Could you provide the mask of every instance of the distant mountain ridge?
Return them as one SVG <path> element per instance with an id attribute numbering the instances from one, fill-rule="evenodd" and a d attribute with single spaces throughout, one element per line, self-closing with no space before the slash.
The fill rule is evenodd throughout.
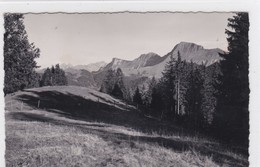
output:
<path id="1" fill-rule="evenodd" d="M 124 60 L 123 59 L 113 58 L 112 61 L 108 65 L 104 67 L 104 70 L 107 69 L 127 68 L 132 69 L 138 69 L 143 67 L 152 66 L 157 64 L 163 60 L 163 58 L 158 55 L 158 54 L 150 52 L 150 53 L 140 55 L 140 56 L 132 61 Z"/>
<path id="2" fill-rule="evenodd" d="M 68 84 L 68 85 L 72 85 L 86 87 L 97 88 L 97 86 L 92 74 L 92 73 L 86 70 L 82 69 L 73 69 L 69 68 L 71 69 L 65 69 L 65 73 L 67 78 Z"/>
<path id="3" fill-rule="evenodd" d="M 173 49 L 168 53 L 162 57 L 157 54 L 152 52 L 145 54 L 140 55 L 139 57 L 131 61 L 117 58 L 113 58 L 111 62 L 107 64 L 103 61 L 86 65 L 78 65 L 74 66 L 70 64 L 61 64 L 60 66 L 65 72 L 68 79 L 69 85 L 74 85 L 86 87 L 94 87 L 98 89 L 101 85 L 106 74 L 109 69 L 114 69 L 121 68 L 123 73 L 126 77 L 128 84 L 134 83 L 134 85 L 142 85 L 145 81 L 146 83 L 153 77 L 159 79 L 161 76 L 166 64 L 170 59 L 171 56 L 177 60 L 178 52 L 179 52 L 182 60 L 189 62 L 193 62 L 197 64 L 204 64 L 209 67 L 212 64 L 221 60 L 219 53 L 224 53 L 224 51 L 218 48 L 212 49 L 204 49 L 204 47 L 194 43 L 184 42 L 180 42 L 179 44 L 175 45 Z M 43 74 L 44 69 L 40 69 L 38 72 L 42 72 Z"/>
<path id="4" fill-rule="evenodd" d="M 185 42 L 181 42 L 175 46 L 172 51 L 169 52 L 169 53 L 162 57 L 155 53 L 142 54 L 137 58 L 132 61 L 115 58 L 102 69 L 102 71 L 110 69 L 114 69 L 121 68 L 123 72 L 126 76 L 137 75 L 145 76 L 150 78 L 154 76 L 156 78 L 160 78 L 162 75 L 162 71 L 163 71 L 166 64 L 170 59 L 171 56 L 176 59 L 177 59 L 178 52 L 180 53 L 181 59 L 187 61 L 187 62 L 191 62 L 191 61 L 197 64 L 204 64 L 207 66 L 219 61 L 221 58 L 218 53 L 223 53 L 225 52 L 218 48 L 212 49 L 204 49 L 203 46 L 198 45 L 193 43 Z"/>
<path id="5" fill-rule="evenodd" d="M 70 64 L 60 64 L 60 68 L 64 70 L 65 72 L 66 78 L 67 76 L 68 85 L 72 85 L 86 87 L 96 88 L 99 86 L 97 86 L 92 73 L 93 71 L 97 71 L 106 66 L 106 63 L 102 61 L 101 62 L 93 63 L 85 65 L 76 65 L 74 66 Z M 37 72 L 41 74 L 43 74 L 46 69 L 47 68 L 42 68 L 44 69 L 38 69 Z"/>
<path id="6" fill-rule="evenodd" d="M 107 65 L 108 64 L 103 61 L 99 61 L 101 62 L 92 63 L 85 65 L 76 65 L 74 66 L 70 64 L 61 64 L 60 67 L 65 70 L 68 69 L 75 69 L 79 70 L 83 69 L 88 71 L 90 72 L 94 71 L 98 71 L 101 68 Z"/>

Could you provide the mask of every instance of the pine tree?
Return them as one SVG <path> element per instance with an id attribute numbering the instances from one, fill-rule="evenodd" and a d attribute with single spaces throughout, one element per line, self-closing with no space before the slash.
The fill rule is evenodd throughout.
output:
<path id="1" fill-rule="evenodd" d="M 203 79 L 199 69 L 194 67 L 193 63 L 191 63 L 192 69 L 190 72 L 189 77 L 187 90 L 185 96 L 185 103 L 186 113 L 188 116 L 190 126 L 197 129 L 201 127 L 202 119 L 203 121 L 203 116 L 201 110 L 202 101 L 203 95 L 202 96 L 203 84 Z"/>
<path id="2" fill-rule="evenodd" d="M 184 102 L 184 96 L 186 91 L 186 87 L 187 83 L 186 82 L 187 72 L 185 69 L 187 65 L 187 63 L 186 62 L 181 60 L 181 56 L 179 52 L 178 51 L 177 60 L 176 60 L 172 57 L 171 57 L 169 62 L 167 63 L 163 72 L 163 75 L 160 81 L 160 85 L 162 86 L 163 96 L 164 100 L 166 104 L 166 110 L 170 113 L 171 117 L 176 118 L 174 119 L 179 119 L 181 115 L 185 113 Z"/>
<path id="3" fill-rule="evenodd" d="M 152 89 L 151 98 L 151 104 L 150 106 L 152 110 L 150 111 L 152 111 L 151 114 L 152 115 L 162 118 L 163 114 L 163 103 L 162 96 L 158 88 L 157 87 L 153 87 Z"/>
<path id="4" fill-rule="evenodd" d="M 153 77 L 150 82 L 148 86 L 148 87 L 147 91 L 142 94 L 144 94 L 143 101 L 146 106 L 149 106 L 151 104 L 152 98 L 152 94 L 153 88 L 155 88 L 157 84 L 157 82 L 155 78 L 156 77 Z"/>
<path id="5" fill-rule="evenodd" d="M 116 71 L 116 82 L 120 88 L 123 94 L 123 97 L 121 98 L 127 99 L 126 94 L 127 96 L 127 90 L 125 86 L 124 77 L 124 75 L 121 69 L 119 67 Z"/>
<path id="6" fill-rule="evenodd" d="M 123 97 L 123 93 L 118 83 L 116 83 L 111 93 L 111 95 L 115 96 L 115 97 L 123 99 L 124 95 Z"/>
<path id="7" fill-rule="evenodd" d="M 141 86 L 141 89 L 139 89 L 141 96 L 141 100 L 142 98 L 143 105 L 145 105 L 145 98 L 147 89 L 144 84 Z"/>
<path id="8" fill-rule="evenodd" d="M 64 71 L 60 68 L 59 64 L 56 64 L 55 67 L 54 75 L 54 79 L 55 85 L 67 85 L 67 79 Z"/>
<path id="9" fill-rule="evenodd" d="M 126 94 L 124 96 L 124 100 L 129 101 L 127 102 L 132 102 L 132 96 L 130 88 L 126 87 Z"/>
<path id="10" fill-rule="evenodd" d="M 56 85 L 56 81 L 55 70 L 54 66 L 52 64 L 51 71 L 51 86 Z"/>
<path id="11" fill-rule="evenodd" d="M 53 66 L 50 68 L 52 69 L 48 68 L 47 68 L 44 72 L 42 76 L 41 82 L 41 86 L 53 86 L 57 85 L 59 86 L 63 85 L 67 85 L 67 78 L 64 71 L 59 67 L 59 64 L 56 64 L 55 67 Z"/>
<path id="12" fill-rule="evenodd" d="M 140 92 L 138 87 L 137 87 L 134 94 L 133 98 L 133 102 L 138 105 L 142 105 L 143 104 L 142 97 L 141 93 Z"/>
<path id="13" fill-rule="evenodd" d="M 101 86 L 101 87 L 100 91 L 105 93 L 113 95 L 117 97 L 129 100 L 130 99 L 128 90 L 125 86 L 124 80 L 124 76 L 122 70 L 119 68 L 115 71 L 111 69 L 108 70 Z M 121 97 L 121 93 L 122 91 L 122 95 Z M 116 93 L 117 95 L 114 94 Z M 119 90 L 120 88 L 120 92 Z"/>
<path id="14" fill-rule="evenodd" d="M 111 94 L 114 88 L 116 81 L 115 77 L 116 75 L 114 70 L 110 69 L 109 69 L 106 74 L 102 84 L 101 87 L 100 91 L 104 93 Z"/>
<path id="15" fill-rule="evenodd" d="M 248 76 L 249 72 L 248 70 L 249 66 L 248 57 L 249 57 L 248 48 L 248 41 L 249 22 L 248 13 L 238 13 L 232 18 L 228 19 L 228 26 L 231 30 L 226 30 L 228 45 L 228 53 L 222 55 L 223 59 L 220 64 L 222 75 L 220 75 L 219 80 L 218 89 L 219 93 L 217 97 L 217 112 L 214 119 L 215 129 L 216 127 L 217 136 L 221 136 L 223 139 L 231 142 L 234 141 L 242 143 L 248 146 L 249 124 L 249 113 L 248 109 L 249 99 L 249 80 Z"/>
<path id="16" fill-rule="evenodd" d="M 39 77 L 35 71 L 38 67 L 34 58 L 38 58 L 40 55 L 40 50 L 35 47 L 33 43 L 29 43 L 26 31 L 25 32 L 25 27 L 23 23 L 23 14 L 5 14 L 4 16 L 5 26 L 4 24 L 5 29 L 4 38 L 4 68 L 5 72 L 4 85 L 4 92 L 5 94 L 14 92 L 20 89 L 38 86 L 38 79 Z"/>
<path id="17" fill-rule="evenodd" d="M 185 69 L 186 67 L 186 61 L 182 61 L 181 58 L 181 56 L 178 50 L 177 60 L 175 66 L 175 72 L 176 80 L 175 78 L 176 92 L 175 96 L 176 102 L 176 108 L 175 106 L 176 111 L 175 111 L 177 116 L 184 114 L 184 96 L 186 91 L 186 87 L 187 73 Z"/>
<path id="18" fill-rule="evenodd" d="M 175 113 L 176 99 L 175 101 L 176 90 L 176 86 L 175 65 L 175 60 L 171 55 L 170 60 L 170 61 L 166 63 L 164 71 L 162 73 L 162 78 L 160 79 L 160 83 L 163 94 L 163 98 L 164 100 L 167 113 L 166 113 L 169 117 L 167 118 L 175 118 L 176 114 Z"/>
<path id="19" fill-rule="evenodd" d="M 42 76 L 41 82 L 41 86 L 51 86 L 52 85 L 51 80 L 52 74 L 50 69 L 48 67 L 44 72 Z"/>
<path id="20" fill-rule="evenodd" d="M 203 114 L 203 128 L 204 126 L 205 130 L 209 130 L 210 126 L 211 126 L 213 121 L 213 117 L 216 111 L 216 106 L 217 100 L 215 94 L 216 96 L 216 91 L 217 91 L 215 87 L 215 83 L 219 74 L 220 69 L 219 68 L 219 63 L 215 63 L 207 67 L 204 65 L 203 64 L 202 70 L 202 74 L 204 79 L 203 86 L 202 94 L 203 94 L 201 109 L 201 110 Z"/>

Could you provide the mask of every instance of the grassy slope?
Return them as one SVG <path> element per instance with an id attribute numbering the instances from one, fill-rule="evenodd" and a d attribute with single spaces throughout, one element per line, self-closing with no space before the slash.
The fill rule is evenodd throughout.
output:
<path id="1" fill-rule="evenodd" d="M 248 166 L 247 156 L 236 154 L 224 149 L 217 143 L 201 137 L 189 137 L 185 131 L 176 127 L 171 127 L 147 118 L 142 117 L 134 107 L 126 104 L 105 94 L 86 88 L 69 86 L 67 87 L 45 87 L 36 89 L 32 89 L 6 96 L 6 162 L 7 166 L 97 166 L 205 166 Z"/>

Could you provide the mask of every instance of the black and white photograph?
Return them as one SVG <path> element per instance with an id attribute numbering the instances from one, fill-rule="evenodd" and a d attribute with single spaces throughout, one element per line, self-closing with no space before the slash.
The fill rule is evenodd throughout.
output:
<path id="1" fill-rule="evenodd" d="M 179 12 L 161 11 L 133 12 L 129 11 L 115 12 L 89 12 L 69 13 L 57 11 L 58 12 L 32 13 L 6 12 L 2 16 L 4 21 L 3 46 L 4 85 L 3 89 L 5 126 L 5 166 L 10 167 L 67 167 L 71 166 L 84 167 L 244 167 L 249 166 L 249 96 L 250 92 L 249 81 L 249 43 L 250 15 L 247 11 L 213 12 Z"/>

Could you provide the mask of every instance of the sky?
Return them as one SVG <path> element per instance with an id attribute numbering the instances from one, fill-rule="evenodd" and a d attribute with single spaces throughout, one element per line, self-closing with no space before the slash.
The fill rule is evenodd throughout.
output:
<path id="1" fill-rule="evenodd" d="M 182 42 L 192 42 L 202 46 L 207 49 L 219 48 L 227 52 L 227 44 L 225 31 L 228 21 L 226 20 L 235 14 L 229 13 L 119 13 L 73 14 L 57 13 L 55 14 L 24 14 L 24 20 L 25 28 L 27 32 L 29 41 L 41 50 L 40 58 L 36 59 L 38 65 L 44 68 L 58 63 L 62 63 L 76 65 L 81 65 L 103 61 L 109 63 L 114 57 L 127 60 L 132 60 L 145 53 L 153 52 L 163 56 L 172 50 L 177 43 Z"/>

